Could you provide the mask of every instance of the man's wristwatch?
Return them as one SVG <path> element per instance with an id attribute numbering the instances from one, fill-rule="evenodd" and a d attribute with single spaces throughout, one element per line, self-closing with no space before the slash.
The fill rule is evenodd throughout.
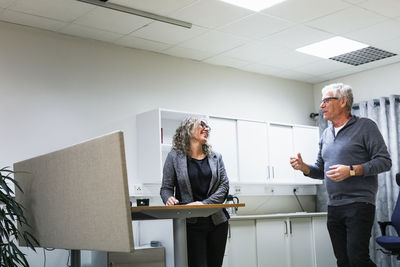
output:
<path id="1" fill-rule="evenodd" d="M 350 165 L 350 176 L 355 176 L 356 174 L 355 173 L 355 169 L 354 171 L 353 165 Z"/>

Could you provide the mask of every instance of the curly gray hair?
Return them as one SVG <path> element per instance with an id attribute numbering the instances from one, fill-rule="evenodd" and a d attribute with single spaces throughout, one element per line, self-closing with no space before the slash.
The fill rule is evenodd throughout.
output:
<path id="1" fill-rule="evenodd" d="M 173 138 L 173 149 L 180 151 L 186 155 L 189 156 L 191 155 L 190 140 L 193 135 L 193 129 L 195 129 L 200 126 L 202 121 L 204 121 L 204 119 L 197 117 L 188 117 L 182 121 L 180 125 L 176 130 L 176 132 Z M 206 143 L 202 145 L 202 148 L 203 152 L 206 156 L 210 156 L 211 152 L 211 147 L 206 141 Z"/>
<path id="2" fill-rule="evenodd" d="M 329 92 L 333 92 L 335 97 L 338 97 L 339 99 L 343 98 L 347 98 L 346 107 L 348 111 L 351 111 L 353 103 L 353 98 L 352 87 L 348 85 L 341 83 L 335 83 L 326 86 L 322 89 L 322 93 L 323 95 Z"/>

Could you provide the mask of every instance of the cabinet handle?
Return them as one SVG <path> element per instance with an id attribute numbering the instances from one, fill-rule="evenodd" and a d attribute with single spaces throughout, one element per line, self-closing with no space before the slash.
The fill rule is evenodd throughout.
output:
<path id="1" fill-rule="evenodd" d="M 287 222 L 286 220 L 284 221 L 285 227 L 285 231 L 284 235 L 288 235 L 288 231 Z"/>
<path id="2" fill-rule="evenodd" d="M 270 173 L 270 167 L 268 164 L 267 167 L 268 177 L 266 178 L 270 179 L 271 178 Z"/>
<path id="3" fill-rule="evenodd" d="M 272 166 L 272 177 L 275 178 L 274 171 L 274 166 Z"/>
<path id="4" fill-rule="evenodd" d="M 292 224 L 290 220 L 289 221 L 289 227 L 290 231 L 289 229 L 290 235 L 292 235 Z"/>
<path id="5" fill-rule="evenodd" d="M 231 236 L 231 227 L 229 223 L 228 224 L 228 237 L 230 240 Z"/>

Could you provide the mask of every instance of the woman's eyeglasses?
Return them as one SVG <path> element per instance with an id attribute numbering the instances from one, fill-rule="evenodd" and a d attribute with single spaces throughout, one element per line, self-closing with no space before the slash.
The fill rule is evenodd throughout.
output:
<path id="1" fill-rule="evenodd" d="M 211 129 L 211 128 L 205 121 L 201 121 L 200 124 L 200 128 L 201 126 L 204 130 L 208 130 L 210 133 Z"/>

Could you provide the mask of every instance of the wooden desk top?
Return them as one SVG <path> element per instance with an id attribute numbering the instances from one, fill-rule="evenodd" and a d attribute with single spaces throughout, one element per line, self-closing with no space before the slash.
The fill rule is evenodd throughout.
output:
<path id="1" fill-rule="evenodd" d="M 246 205 L 244 203 L 240 203 L 236 204 L 218 204 L 198 205 L 184 205 L 164 206 L 136 206 L 131 208 L 131 212 L 135 212 L 147 210 L 176 210 L 197 209 L 218 208 L 243 207 Z"/>
<path id="2" fill-rule="evenodd" d="M 237 207 L 243 207 L 246 205 L 243 203 L 239 203 L 237 204 L 220 204 L 198 205 L 186 205 L 164 206 L 140 206 L 131 208 L 132 220 L 162 219 L 175 219 L 179 218 L 200 217 L 205 217 L 210 215 L 216 212 L 220 209 L 224 208 Z"/>

